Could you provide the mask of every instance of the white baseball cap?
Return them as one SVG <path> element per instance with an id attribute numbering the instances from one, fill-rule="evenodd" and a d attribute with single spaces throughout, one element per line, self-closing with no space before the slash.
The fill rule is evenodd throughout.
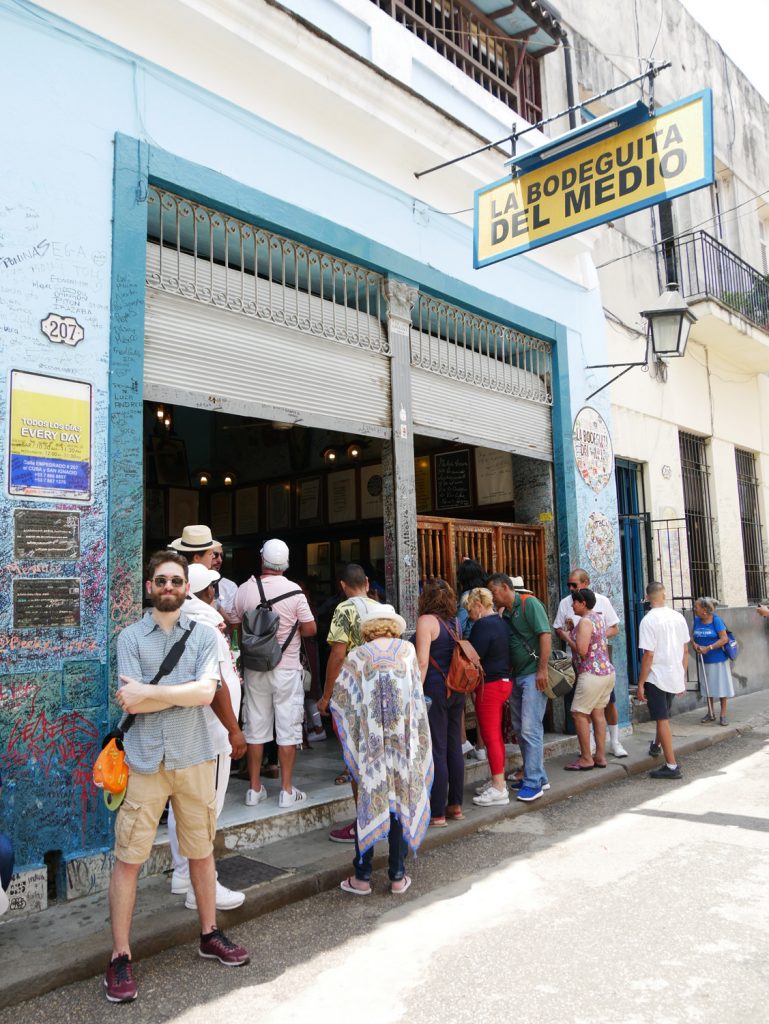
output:
<path id="1" fill-rule="evenodd" d="M 200 563 L 192 563 L 189 567 L 188 573 L 191 593 L 196 594 L 206 589 L 207 587 L 221 578 L 219 573 L 206 567 Z"/>
<path id="2" fill-rule="evenodd" d="M 260 553 L 263 567 L 277 571 L 282 571 L 288 568 L 289 562 L 289 548 L 281 539 L 270 539 L 265 542 Z"/>

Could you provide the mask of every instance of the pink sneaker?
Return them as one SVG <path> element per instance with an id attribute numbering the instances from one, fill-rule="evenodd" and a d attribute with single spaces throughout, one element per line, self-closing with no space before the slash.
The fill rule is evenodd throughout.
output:
<path id="1" fill-rule="evenodd" d="M 352 822 L 351 824 L 329 831 L 329 840 L 338 843 L 354 843 L 356 839 L 356 822 Z"/>

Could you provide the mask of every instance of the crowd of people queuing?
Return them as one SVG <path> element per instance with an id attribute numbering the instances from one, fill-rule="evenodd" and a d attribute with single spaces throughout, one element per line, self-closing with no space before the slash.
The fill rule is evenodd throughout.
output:
<path id="1" fill-rule="evenodd" d="M 544 761 L 544 724 L 553 633 L 572 656 L 577 679 L 569 703 L 581 753 L 565 770 L 585 771 L 607 767 L 607 756 L 628 756 L 620 741 L 610 642 L 620 621 L 609 600 L 591 589 L 588 574 L 577 567 L 569 574 L 569 589 L 551 625 L 545 605 L 516 577 L 488 572 L 469 558 L 458 566 L 458 593 L 444 579 L 428 578 L 421 589 L 414 641 L 405 640 L 406 622 L 371 583 L 362 565 L 348 564 L 340 576 L 338 597 L 325 609 L 331 620 L 317 643 L 319 611 L 311 607 L 306 588 L 288 578 L 290 548 L 279 538 L 264 542 L 259 570 L 239 587 L 222 575 L 223 551 L 207 526 L 194 525 L 148 560 L 145 587 L 149 606 L 140 620 L 118 636 L 118 709 L 136 718 L 124 738 L 130 780 L 115 822 L 115 865 L 110 886 L 113 951 L 104 981 L 108 1000 L 126 1003 L 137 996 L 129 939 L 139 871 L 148 857 L 166 803 L 173 865 L 171 887 L 200 918 L 200 955 L 233 967 L 248 963 L 250 954 L 216 926 L 216 911 L 237 908 L 245 897 L 217 881 L 212 844 L 234 762 L 245 757 L 246 805 L 252 808 L 274 798 L 261 779 L 278 776 L 277 807 L 290 812 L 308 800 L 293 780 L 298 747 L 331 734 L 330 716 L 345 759 L 338 781 L 351 781 L 357 819 L 331 831 L 329 839 L 354 845 L 353 872 L 340 886 L 350 896 L 370 895 L 374 844 L 388 840 L 390 892 L 402 895 L 412 884 L 406 869 L 407 850 L 417 851 L 428 828 L 444 828 L 463 817 L 466 754 L 488 758 L 489 779 L 474 792 L 473 803 L 480 807 L 538 800 L 550 787 Z M 640 627 L 642 661 L 637 695 L 658 725 L 650 753 L 665 756 L 655 778 L 680 778 L 668 720 L 674 695 L 684 691 L 689 642 L 700 661 L 710 722 L 718 699 L 722 725 L 733 688 L 725 655 L 726 628 L 709 597 L 698 599 L 691 638 L 683 616 L 666 606 L 663 586 L 653 582 L 646 591 L 650 609 Z M 484 683 L 470 696 L 446 685 L 455 649 L 468 639 L 483 669 Z M 259 669 L 236 662 L 238 632 L 241 650 L 270 651 Z M 522 767 L 506 777 L 505 743 L 514 738 L 521 752 Z M 273 633 L 249 637 L 259 608 L 270 612 Z M 276 750 L 276 771 L 264 768 L 268 748 Z M 4 888 L 8 855 L 0 865 Z"/>

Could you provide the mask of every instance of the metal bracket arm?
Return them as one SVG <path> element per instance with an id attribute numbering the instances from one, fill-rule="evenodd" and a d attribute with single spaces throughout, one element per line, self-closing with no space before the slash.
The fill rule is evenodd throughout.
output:
<path id="1" fill-rule="evenodd" d="M 648 362 L 645 358 L 643 361 L 629 363 L 607 364 L 601 364 L 586 366 L 585 369 L 612 368 L 625 367 L 621 371 L 596 390 L 586 397 L 585 401 L 588 401 L 603 390 L 609 386 L 633 368 L 641 366 L 647 366 Z"/>

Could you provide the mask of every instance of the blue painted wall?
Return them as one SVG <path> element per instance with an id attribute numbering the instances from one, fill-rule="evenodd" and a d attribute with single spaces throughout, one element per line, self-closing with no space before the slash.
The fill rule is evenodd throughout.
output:
<path id="1" fill-rule="evenodd" d="M 142 453 L 141 419 L 146 189 L 150 179 L 409 280 L 437 294 L 554 341 L 557 401 L 554 415 L 561 569 L 583 560 L 581 528 L 596 499 L 576 474 L 570 440 L 572 418 L 584 400 L 584 363 L 606 361 L 600 297 L 523 258 L 473 272 L 471 231 L 382 182 L 264 121 L 23 1 L 0 0 L 0 35 L 6 42 L 0 76 L 4 95 L 17 98 L 4 109 L 4 136 L 15 141 L 0 150 L 0 291 L 4 312 L 0 328 L 0 378 L 5 389 L 12 368 L 89 381 L 94 387 L 93 503 L 82 507 L 82 558 L 75 564 L 13 562 L 11 521 L 14 508 L 36 506 L 0 496 L 0 769 L 4 775 L 0 828 L 14 837 L 20 866 L 39 864 L 46 851 L 61 850 L 66 858 L 110 844 L 110 821 L 89 782 L 91 763 L 110 716 L 111 664 L 116 632 L 140 613 Z M 9 596 L 12 577 L 71 575 L 84 580 L 81 629 L 13 634 Z M 40 331 L 38 322 L 51 311 L 75 315 L 87 332 L 78 347 L 52 345 Z M 618 564 L 596 586 L 617 598 Z M 598 503 L 611 517 L 614 489 L 608 487 Z M 0 435 L 2 466 L 7 464 L 7 430 Z"/>

